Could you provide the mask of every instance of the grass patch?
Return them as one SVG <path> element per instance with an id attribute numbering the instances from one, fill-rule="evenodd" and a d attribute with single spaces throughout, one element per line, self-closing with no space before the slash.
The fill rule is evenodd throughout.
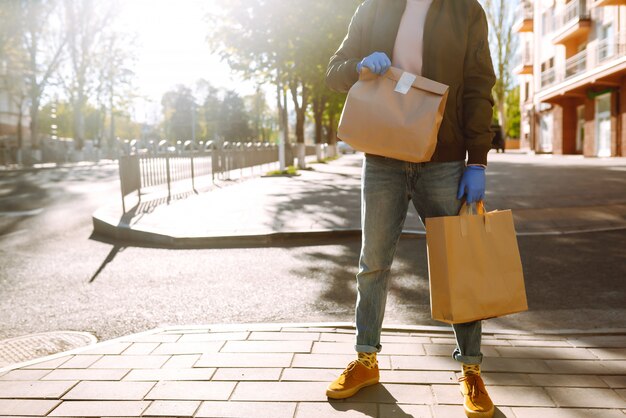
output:
<path id="1" fill-rule="evenodd" d="M 342 156 L 338 154 L 332 157 L 327 157 L 320 160 L 318 160 L 314 162 L 311 163 L 314 164 L 326 164 L 329 162 L 339 159 Z"/>
<path id="2" fill-rule="evenodd" d="M 266 176 L 296 176 L 300 175 L 297 168 L 296 167 L 292 165 L 293 166 L 289 166 L 284 170 L 274 170 L 267 173 L 266 172 Z"/>

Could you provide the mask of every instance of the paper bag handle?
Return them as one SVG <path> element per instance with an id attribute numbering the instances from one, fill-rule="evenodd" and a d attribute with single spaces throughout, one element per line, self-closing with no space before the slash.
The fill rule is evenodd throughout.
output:
<path id="1" fill-rule="evenodd" d="M 467 225 L 466 216 L 475 214 L 476 215 L 482 215 L 483 217 L 486 232 L 489 233 L 491 232 L 491 221 L 489 216 L 487 216 L 485 209 L 484 200 L 473 203 L 468 204 L 465 200 L 459 212 L 459 216 L 461 231 L 461 236 L 463 237 L 467 236 Z"/>

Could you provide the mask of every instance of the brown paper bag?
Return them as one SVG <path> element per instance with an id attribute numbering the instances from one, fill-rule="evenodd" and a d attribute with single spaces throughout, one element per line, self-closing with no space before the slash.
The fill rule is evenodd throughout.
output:
<path id="1" fill-rule="evenodd" d="M 431 309 L 432 319 L 448 323 L 464 323 L 528 310 L 521 262 L 513 222 L 511 210 L 485 212 L 481 204 L 476 215 L 467 214 L 468 207 L 464 204 L 459 216 L 426 218 L 427 244 Z"/>
<path id="2" fill-rule="evenodd" d="M 340 120 L 337 136 L 357 150 L 373 154 L 411 162 L 425 162 L 431 159 L 437 144 L 437 136 L 444 112 L 448 94 L 448 86 L 420 76 L 413 75 L 397 68 L 391 67 L 386 73 L 380 76 L 370 72 L 367 68 L 363 68 L 358 80 L 349 91 Z"/>

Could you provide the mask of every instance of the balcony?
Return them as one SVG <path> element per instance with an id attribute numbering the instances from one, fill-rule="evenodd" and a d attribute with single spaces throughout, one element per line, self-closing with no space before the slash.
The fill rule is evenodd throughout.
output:
<path id="1" fill-rule="evenodd" d="M 587 52 L 588 51 L 584 50 L 571 57 L 566 60 L 565 69 L 565 78 L 566 80 L 577 75 L 585 72 L 587 67 Z"/>
<path id="2" fill-rule="evenodd" d="M 556 70 L 555 68 L 551 68 L 547 70 L 546 70 L 541 73 L 541 88 L 545 88 L 550 86 L 556 83 L 557 80 L 556 75 Z"/>
<path id="3" fill-rule="evenodd" d="M 596 61 L 599 66 L 613 59 L 626 55 L 626 33 L 622 32 L 618 32 L 615 36 L 598 40 L 596 46 Z"/>
<path id="4" fill-rule="evenodd" d="M 532 46 L 528 44 L 523 47 L 521 56 L 518 56 L 518 59 L 522 59 L 520 63 L 519 60 L 517 64 L 514 68 L 514 72 L 519 75 L 533 75 L 533 63 Z"/>
<path id="5" fill-rule="evenodd" d="M 553 44 L 561 44 L 565 45 L 574 42 L 580 42 L 580 40 L 586 38 L 591 28 L 591 20 L 586 8 L 586 0 L 573 0 L 566 4 L 565 10 L 560 14 L 556 16 L 554 20 L 555 28 L 553 40 Z"/>
<path id="6" fill-rule="evenodd" d="M 518 33 L 525 32 L 533 32 L 534 28 L 534 15 L 533 6 L 530 2 L 522 1 L 518 6 L 516 13 L 520 18 L 515 22 L 513 27 L 513 31 Z"/>
<path id="7" fill-rule="evenodd" d="M 626 0 L 591 0 L 589 6 L 590 8 L 606 6 L 621 5 L 626 5 Z"/>

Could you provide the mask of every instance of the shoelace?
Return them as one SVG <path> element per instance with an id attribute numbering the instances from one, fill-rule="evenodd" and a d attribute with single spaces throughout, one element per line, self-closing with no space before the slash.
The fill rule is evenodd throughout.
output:
<path id="1" fill-rule="evenodd" d="M 482 383 L 482 380 L 479 375 L 469 374 L 461 377 L 457 380 L 460 382 L 467 382 L 469 389 L 469 394 L 470 398 L 474 399 L 479 396 L 480 393 L 487 394 Z"/>
<path id="2" fill-rule="evenodd" d="M 355 368 L 358 362 L 359 361 L 355 360 L 349 363 L 349 364 L 343 372 L 343 373 L 341 374 L 346 375 Z"/>

